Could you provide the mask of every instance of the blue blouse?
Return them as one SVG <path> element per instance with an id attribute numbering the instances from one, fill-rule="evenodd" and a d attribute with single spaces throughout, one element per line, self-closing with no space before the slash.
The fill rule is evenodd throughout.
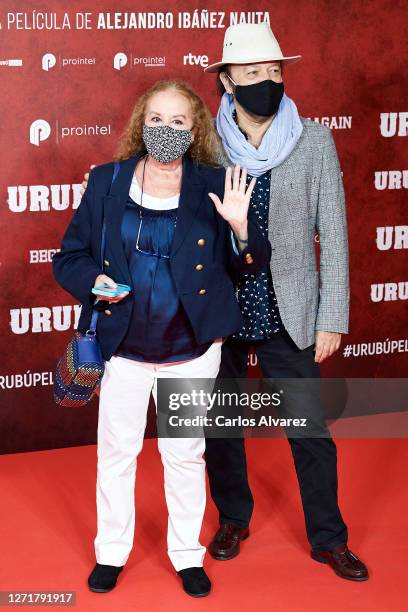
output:
<path id="1" fill-rule="evenodd" d="M 177 215 L 177 208 L 160 210 L 139 206 L 129 195 L 124 214 L 121 229 L 122 237 L 133 285 L 133 308 L 132 315 L 126 335 L 116 351 L 116 355 L 140 361 L 159 363 L 192 359 L 201 355 L 208 349 L 211 343 L 201 345 L 197 344 L 191 324 L 179 299 L 171 272 L 169 259 L 139 252 L 135 247 L 140 221 L 139 212 L 142 208 L 142 224 L 139 239 L 139 248 L 144 251 L 169 256 L 173 238 Z"/>
<path id="2" fill-rule="evenodd" d="M 244 321 L 242 328 L 232 336 L 247 341 L 269 339 L 275 333 L 284 329 L 280 316 L 270 270 L 254 274 L 245 274 L 241 276 L 237 290 L 237 295 Z M 255 213 L 257 221 L 263 235 L 268 236 L 268 219 L 270 192 L 270 181 L 271 171 L 269 171 L 258 177 L 251 198 L 250 206 Z M 247 175 L 247 186 L 251 182 L 252 176 Z"/>

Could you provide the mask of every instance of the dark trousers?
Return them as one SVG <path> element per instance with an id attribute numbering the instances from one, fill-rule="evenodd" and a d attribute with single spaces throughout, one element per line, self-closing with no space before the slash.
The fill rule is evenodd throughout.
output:
<path id="1" fill-rule="evenodd" d="M 319 400 L 315 398 L 314 405 L 307 408 L 312 411 L 320 429 L 325 431 L 325 437 L 291 437 L 286 431 L 291 449 L 300 489 L 308 540 L 315 550 L 329 550 L 338 544 L 347 542 L 347 528 L 343 520 L 338 506 L 337 491 L 337 462 L 336 447 L 326 427 Z M 226 439 L 206 437 L 206 461 L 212 499 L 218 508 L 220 523 L 232 523 L 242 527 L 248 526 L 253 510 L 253 497 L 248 483 L 244 439 L 236 438 Z M 320 367 L 314 360 L 314 344 L 301 351 L 286 332 L 275 333 L 271 339 L 253 343 L 263 376 L 270 379 L 289 378 L 320 378 Z M 229 337 L 223 344 L 219 379 L 246 378 L 249 343 Z"/>

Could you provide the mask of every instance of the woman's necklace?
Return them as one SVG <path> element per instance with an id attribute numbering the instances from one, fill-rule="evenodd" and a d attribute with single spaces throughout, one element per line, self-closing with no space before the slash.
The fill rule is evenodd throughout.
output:
<path id="1" fill-rule="evenodd" d="M 147 156 L 144 162 L 142 181 L 141 194 L 141 202 L 139 207 L 139 226 L 135 245 L 135 249 L 139 252 L 145 255 L 154 257 L 159 258 L 169 259 L 170 255 L 164 255 L 160 253 L 146 251 L 140 247 L 139 242 L 143 221 L 142 208 L 143 210 L 143 191 L 145 171 Z M 175 216 L 174 227 L 176 227 L 177 220 L 177 216 Z"/>
<path id="2" fill-rule="evenodd" d="M 139 213 L 140 223 L 142 222 L 142 218 L 143 200 L 144 186 L 145 174 L 146 164 L 148 159 L 148 155 L 146 155 L 144 160 L 142 176 L 141 195 L 141 201 L 139 209 Z M 177 215 L 176 215 L 174 223 L 174 227 L 176 227 L 177 219 Z M 139 227 L 140 229 L 140 224 Z"/>

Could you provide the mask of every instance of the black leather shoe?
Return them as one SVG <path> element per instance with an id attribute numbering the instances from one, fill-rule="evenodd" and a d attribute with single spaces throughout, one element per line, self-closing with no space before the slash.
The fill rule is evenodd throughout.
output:
<path id="1" fill-rule="evenodd" d="M 311 557 L 315 560 L 330 565 L 338 576 L 349 580 L 358 581 L 364 581 L 368 580 L 368 572 L 367 568 L 364 564 L 354 553 L 350 551 L 346 544 L 342 544 L 329 551 L 311 551 Z"/>
<path id="2" fill-rule="evenodd" d="M 88 578 L 88 586 L 91 591 L 102 593 L 111 591 L 116 585 L 117 579 L 124 566 L 115 566 L 96 563 L 94 568 Z"/>
<path id="3" fill-rule="evenodd" d="M 187 594 L 193 597 L 205 597 L 210 593 L 211 587 L 211 583 L 203 568 L 201 567 L 193 567 L 189 568 L 186 568 L 177 572 L 177 574 L 181 577 L 184 590 Z"/>
<path id="4" fill-rule="evenodd" d="M 212 557 L 217 560 L 229 560 L 237 556 L 240 552 L 240 542 L 249 536 L 249 528 L 242 528 L 233 524 L 223 523 L 220 526 L 209 546 L 209 551 Z"/>

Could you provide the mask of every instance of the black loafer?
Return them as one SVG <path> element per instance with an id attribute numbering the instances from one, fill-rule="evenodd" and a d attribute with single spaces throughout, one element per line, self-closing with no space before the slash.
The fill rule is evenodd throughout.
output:
<path id="1" fill-rule="evenodd" d="M 124 566 L 115 566 L 96 563 L 94 568 L 88 578 L 88 586 L 91 591 L 102 593 L 111 591 L 116 585 L 117 579 Z"/>
<path id="2" fill-rule="evenodd" d="M 240 542 L 249 537 L 249 528 L 242 528 L 233 524 L 223 523 L 220 526 L 209 546 L 209 552 L 214 559 L 219 560 L 229 560 L 235 558 L 240 552 Z"/>
<path id="3" fill-rule="evenodd" d="M 187 594 L 193 597 L 205 597 L 210 593 L 211 587 L 211 583 L 203 568 L 201 567 L 193 567 L 189 568 L 186 568 L 177 572 L 177 574 L 181 577 L 184 590 Z"/>
<path id="4" fill-rule="evenodd" d="M 348 548 L 347 544 L 341 544 L 329 551 L 311 551 L 311 557 L 315 560 L 329 565 L 339 577 L 355 581 L 367 581 L 369 576 L 367 568 L 363 562 Z"/>

